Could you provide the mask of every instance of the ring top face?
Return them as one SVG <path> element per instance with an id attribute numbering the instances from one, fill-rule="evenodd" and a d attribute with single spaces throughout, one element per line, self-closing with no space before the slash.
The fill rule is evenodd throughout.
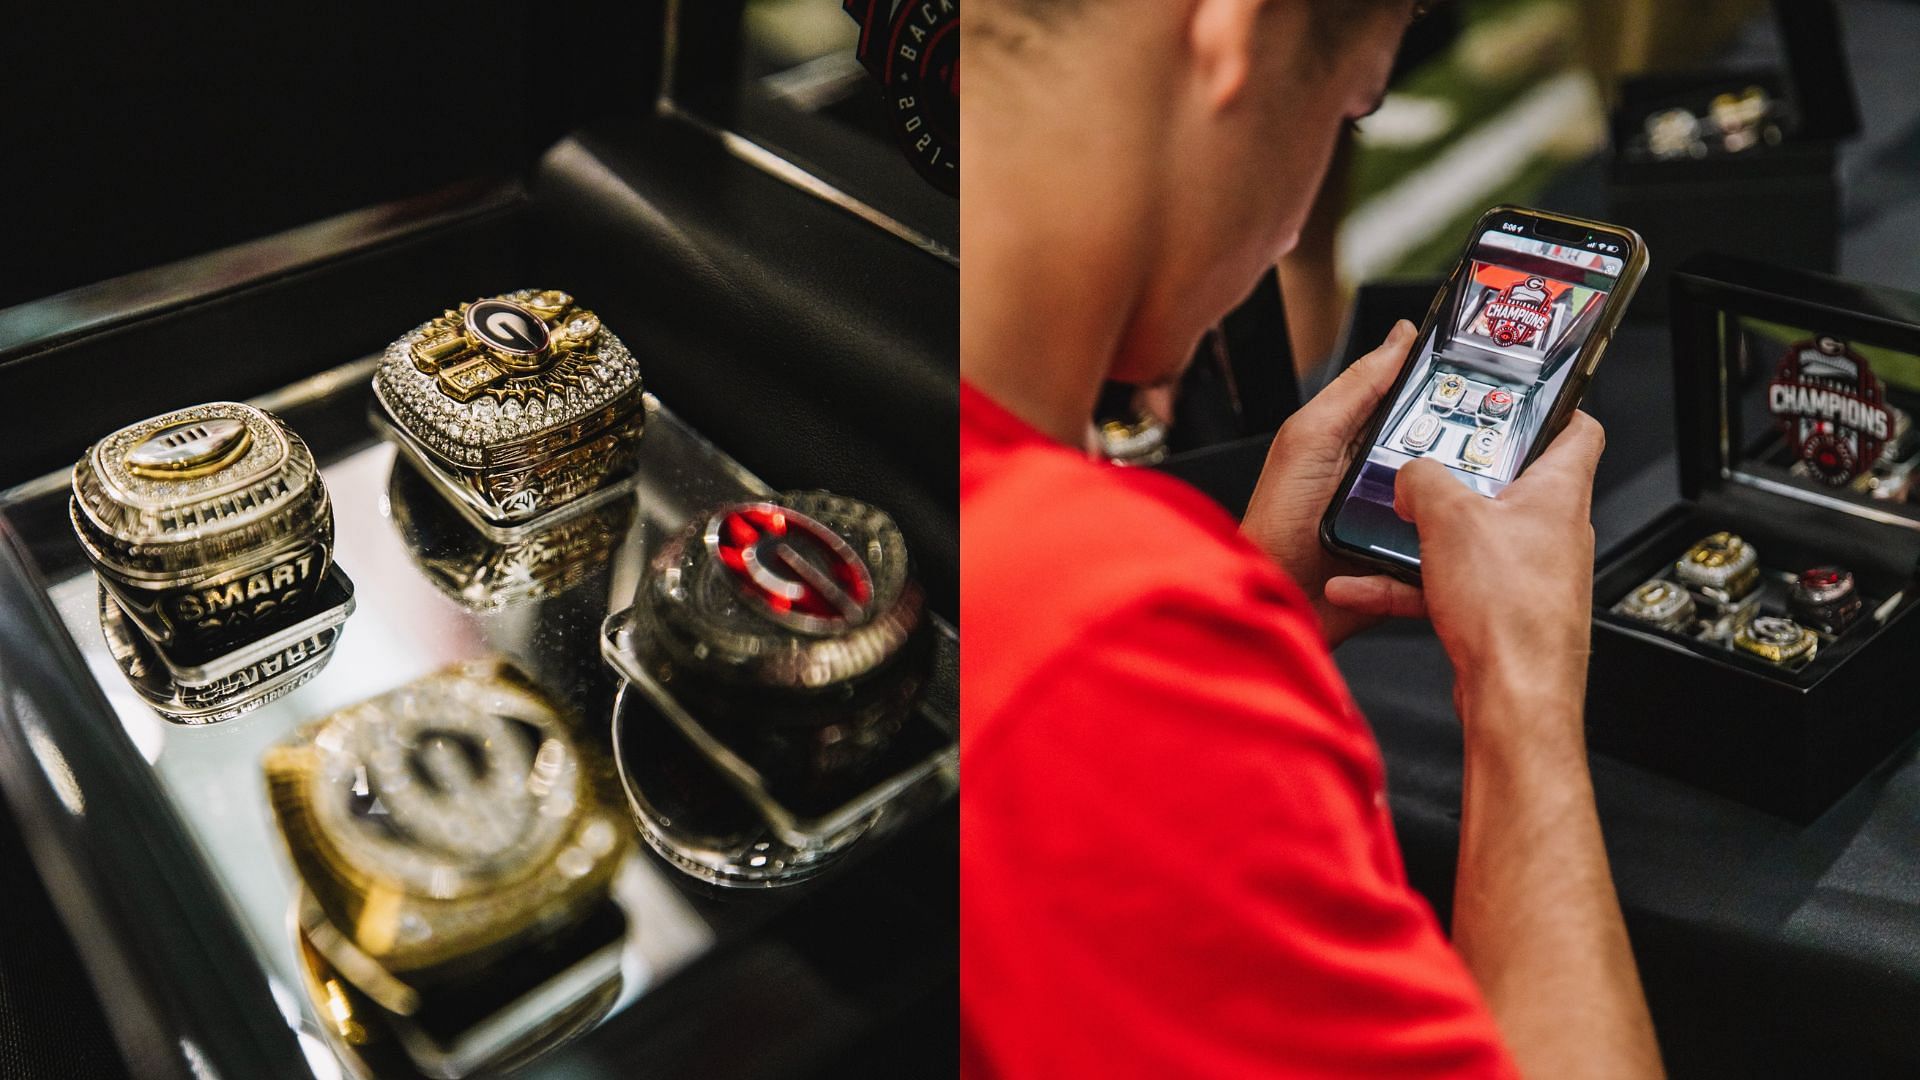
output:
<path id="1" fill-rule="evenodd" d="M 529 679 L 502 663 L 482 661 L 449 668 L 327 717 L 271 750 L 264 761 L 273 804 L 296 866 L 330 922 L 351 938 L 358 949 L 394 970 L 428 968 L 504 941 L 603 892 L 624 847 L 613 816 L 598 796 L 594 772 L 571 737 L 565 720 Z"/>
<path id="2" fill-rule="evenodd" d="M 1694 609 L 1693 599 L 1685 589 L 1666 581 L 1651 581 L 1642 585 L 1631 594 L 1621 607 L 1622 612 L 1632 617 L 1663 626 L 1671 626 L 1685 622 L 1692 617 Z"/>
<path id="3" fill-rule="evenodd" d="M 1468 438 L 1462 450 L 1462 459 L 1469 463 L 1481 467 L 1491 467 L 1494 463 L 1502 443 L 1498 429 L 1484 426 Z"/>
<path id="4" fill-rule="evenodd" d="M 826 635 L 862 624 L 872 616 L 874 596 L 873 576 L 864 561 L 840 535 L 804 514 L 769 502 L 736 507 L 711 517 L 703 538 L 709 552 L 732 573 L 739 593 L 760 606 L 766 618 L 804 633 Z"/>
<path id="5" fill-rule="evenodd" d="M 1712 534 L 1697 543 L 1676 563 L 1675 574 L 1686 585 L 1743 594 L 1757 584 L 1757 551 L 1737 535 L 1723 531 Z"/>
<path id="6" fill-rule="evenodd" d="M 1417 452 L 1424 452 L 1433 446 L 1443 430 L 1443 425 L 1438 419 L 1430 414 L 1422 414 L 1409 425 L 1403 438 L 1403 443 L 1407 449 Z"/>
<path id="7" fill-rule="evenodd" d="M 75 467 L 72 485 L 75 528 L 95 563 L 127 577 L 150 577 L 187 572 L 330 528 L 329 506 L 315 461 L 305 444 L 276 418 L 243 403 L 219 402 L 183 409 L 127 426 L 96 443 Z"/>
<path id="8" fill-rule="evenodd" d="M 1737 649 L 1777 664 L 1797 663 L 1812 659 L 1817 649 L 1818 639 L 1815 633 L 1790 619 L 1778 616 L 1762 615 L 1741 626 L 1733 639 Z"/>
<path id="9" fill-rule="evenodd" d="M 1813 604 L 1825 604 L 1845 598 L 1854 592 L 1854 580 L 1851 573 L 1838 567 L 1824 566 L 1803 571 L 1796 580 L 1793 590 L 1795 596 Z"/>
<path id="10" fill-rule="evenodd" d="M 636 362 L 622 342 L 567 293 L 554 290 L 523 290 L 466 304 L 424 324 L 390 345 L 374 380 L 378 401 L 399 428 L 444 460 L 460 467 L 477 468 L 502 460 L 538 457 L 566 449 L 582 424 L 598 430 L 609 420 L 629 415 L 640 407 L 641 376 Z"/>
<path id="11" fill-rule="evenodd" d="M 1510 414 L 1515 400 L 1512 392 L 1502 389 L 1493 389 L 1483 395 L 1480 405 L 1480 413 L 1491 419 L 1501 419 Z"/>
<path id="12" fill-rule="evenodd" d="M 1444 411 L 1450 411 L 1456 407 L 1465 395 L 1467 384 L 1463 377 L 1453 372 L 1442 376 L 1435 384 L 1429 399 L 1434 406 Z"/>
<path id="13" fill-rule="evenodd" d="M 1806 570 L 1796 578 L 1789 590 L 1788 608 L 1798 622 L 1830 634 L 1839 634 L 1854 622 L 1864 608 L 1864 599 L 1857 590 L 1852 573 L 1838 567 L 1823 566 Z"/>
<path id="14" fill-rule="evenodd" d="M 644 602 L 663 645 L 678 662 L 711 675 L 777 689 L 805 690 L 843 684 L 880 669 L 898 653 L 921 624 L 921 592 L 911 576 L 905 539 L 884 512 L 851 499 L 818 492 L 721 507 L 666 544 L 651 562 Z"/>

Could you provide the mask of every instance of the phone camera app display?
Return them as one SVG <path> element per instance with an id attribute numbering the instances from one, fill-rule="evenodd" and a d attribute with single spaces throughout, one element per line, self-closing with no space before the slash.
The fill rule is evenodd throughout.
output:
<path id="1" fill-rule="evenodd" d="M 1434 325 L 1415 347 L 1408 374 L 1337 518 L 1336 533 L 1346 542 L 1406 561 L 1417 561 L 1417 533 L 1393 511 L 1395 477 L 1399 468 L 1417 457 L 1433 458 L 1448 466 L 1471 488 L 1491 498 L 1514 479 L 1548 420 L 1591 335 L 1602 321 L 1606 301 L 1626 265 L 1618 255 L 1559 244 L 1504 225 L 1481 233 L 1469 253 L 1464 273 L 1456 274 Z"/>

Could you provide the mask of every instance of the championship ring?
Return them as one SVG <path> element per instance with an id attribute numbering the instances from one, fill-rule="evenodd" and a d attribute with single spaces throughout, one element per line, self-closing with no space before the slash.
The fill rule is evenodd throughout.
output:
<path id="1" fill-rule="evenodd" d="M 1448 373 L 1443 375 L 1436 381 L 1430 394 L 1429 403 L 1435 411 L 1444 414 L 1453 412 L 1464 398 L 1467 388 L 1467 383 L 1464 377 L 1456 373 Z"/>
<path id="2" fill-rule="evenodd" d="M 1615 607 L 1615 611 L 1630 618 L 1675 632 L 1686 632 L 1696 617 L 1696 604 L 1686 589 L 1666 580 L 1653 580 L 1639 586 Z"/>
<path id="3" fill-rule="evenodd" d="M 433 1075 L 461 1076 L 547 1035 L 539 1024 L 527 1038 L 508 1039 L 532 998 L 608 1000 L 605 985 L 616 980 L 627 919 L 611 896 L 612 877 L 626 850 L 625 826 L 603 797 L 608 772 L 574 737 L 569 723 L 529 679 L 502 661 L 477 661 L 445 669 L 311 724 L 268 752 L 263 763 L 275 816 L 305 890 L 295 917 L 304 950 L 369 1005 L 361 1015 L 379 1018 L 416 1064 Z M 328 981 L 309 965 L 315 986 Z"/>
<path id="4" fill-rule="evenodd" d="M 1743 624 L 1734 633 L 1733 644 L 1737 650 L 1780 666 L 1797 666 L 1813 659 L 1817 650 L 1818 639 L 1815 633 L 1790 619 L 1777 616 L 1761 615 Z"/>
<path id="5" fill-rule="evenodd" d="M 1137 411 L 1132 421 L 1117 418 L 1107 420 L 1099 426 L 1098 435 L 1102 456 L 1114 464 L 1133 466 L 1150 466 L 1160 464 L 1168 455 L 1167 441 L 1171 426 L 1150 410 L 1142 409 Z"/>
<path id="6" fill-rule="evenodd" d="M 886 515 L 864 504 L 824 492 L 716 508 L 665 544 L 650 562 L 633 611 L 610 617 L 602 651 L 620 673 L 651 700 L 652 713 L 625 693 L 615 719 L 616 762 L 644 837 L 668 863 L 716 885 L 784 885 L 810 876 L 870 828 L 889 797 L 931 775 L 952 745 L 919 715 L 935 636 L 923 617 L 921 591 L 911 576 L 904 538 Z"/>
<path id="7" fill-rule="evenodd" d="M 330 500 L 314 459 L 303 441 L 277 419 L 249 405 L 221 402 L 184 409 L 125 427 L 92 446 L 74 469 L 69 513 L 79 541 L 101 584 L 101 623 L 111 651 L 133 685 L 163 716 L 184 724 L 230 719 L 286 692 L 320 671 L 353 604 L 351 582 L 332 564 L 333 528 Z"/>
<path id="8" fill-rule="evenodd" d="M 375 420 L 427 477 L 481 528 L 509 539 L 617 494 L 633 476 L 646 415 L 640 373 L 632 354 L 598 318 L 561 291 L 524 290 L 466 304 L 422 325 L 390 345 L 374 377 Z"/>
<path id="9" fill-rule="evenodd" d="M 898 140 L 915 168 L 933 185 L 949 195 L 958 195 L 960 44 L 958 0 L 843 0 L 843 8 L 861 25 L 856 56 L 883 89 Z"/>
<path id="10" fill-rule="evenodd" d="M 1760 580 L 1757 552 L 1741 538 L 1723 530 L 1704 538 L 1687 551 L 1675 565 L 1675 575 L 1681 583 L 1720 604 L 1733 604 L 1755 591 Z"/>
<path id="11" fill-rule="evenodd" d="M 1657 160 L 1671 160 L 1681 158 L 1704 158 L 1709 150 L 1701 135 L 1702 125 L 1699 117 L 1686 108 L 1671 108 L 1651 114 L 1645 121 L 1645 134 L 1650 155 Z"/>
<path id="12" fill-rule="evenodd" d="M 1789 590 L 1788 601 L 1789 609 L 1796 622 L 1830 635 L 1838 635 L 1854 622 L 1863 608 L 1863 600 L 1856 588 L 1853 575 L 1840 567 L 1823 566 L 1806 570 L 1796 577 Z"/>
<path id="13" fill-rule="evenodd" d="M 1771 144 L 1781 138 L 1777 126 L 1767 123 L 1774 107 L 1770 95 L 1761 87 L 1751 86 L 1741 93 L 1721 93 L 1711 100 L 1709 114 L 1720 133 L 1722 148 L 1726 153 L 1739 153 L 1754 147 L 1764 139 Z"/>
<path id="14" fill-rule="evenodd" d="M 1511 414 L 1515 401 L 1513 393 L 1504 389 L 1494 389 L 1486 392 L 1481 399 L 1479 409 L 1479 416 L 1487 420 L 1496 422 L 1506 418 Z"/>
<path id="15" fill-rule="evenodd" d="M 1467 438 L 1461 452 L 1461 459 L 1468 464 L 1481 468 L 1491 468 L 1495 463 L 1504 441 L 1497 427 L 1481 427 Z"/>
<path id="16" fill-rule="evenodd" d="M 1433 447 L 1445 427 L 1439 419 L 1429 413 L 1423 413 L 1412 421 L 1406 428 L 1402 437 L 1403 448 L 1412 453 L 1418 454 L 1425 453 Z"/>

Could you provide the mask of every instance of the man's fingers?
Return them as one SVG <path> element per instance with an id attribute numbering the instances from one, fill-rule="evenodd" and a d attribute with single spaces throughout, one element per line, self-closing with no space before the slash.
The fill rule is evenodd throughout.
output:
<path id="1" fill-rule="evenodd" d="M 1328 579 L 1324 592 L 1327 602 L 1336 607 L 1361 615 L 1400 618 L 1418 618 L 1426 615 L 1423 593 L 1416 586 L 1385 576 L 1351 577 L 1344 576 Z"/>
<path id="2" fill-rule="evenodd" d="M 1417 331 L 1412 323 L 1402 319 L 1395 325 L 1382 345 L 1357 360 L 1322 390 L 1315 400 L 1344 414 L 1363 418 L 1371 412 L 1392 385 L 1405 361 Z"/>
<path id="3" fill-rule="evenodd" d="M 1404 521 L 1417 522 L 1419 514 L 1459 498 L 1480 498 L 1453 476 L 1448 468 L 1431 459 L 1423 458 L 1402 466 L 1398 471 L 1395 482 L 1395 511 Z"/>
<path id="4" fill-rule="evenodd" d="M 1519 489 L 1520 494 L 1549 485 L 1558 488 L 1565 486 L 1590 493 L 1599 459 L 1604 448 L 1605 436 L 1603 426 L 1583 411 L 1576 411 L 1565 428 L 1508 491 Z"/>

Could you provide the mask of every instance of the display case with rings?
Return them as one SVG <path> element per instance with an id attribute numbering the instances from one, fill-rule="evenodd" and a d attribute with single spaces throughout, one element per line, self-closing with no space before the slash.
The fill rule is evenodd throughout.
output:
<path id="1" fill-rule="evenodd" d="M 1900 418 L 1920 404 L 1920 297 L 1723 256 L 1689 262 L 1674 278 L 1673 328 L 1681 500 L 1598 560 L 1588 718 L 1594 746 L 1798 821 L 1817 816 L 1920 727 L 1907 704 L 1920 694 L 1920 672 L 1908 660 L 1919 645 L 1920 505 L 1878 480 L 1908 468 L 1915 451 Z"/>
<path id="2" fill-rule="evenodd" d="M 716 896 L 714 884 L 831 886 L 832 869 L 877 854 L 951 801 L 957 785 L 957 635 L 928 608 L 902 531 L 882 509 L 820 491 L 781 497 L 649 396 L 632 450 L 632 478 L 608 496 L 506 543 L 481 530 L 391 437 L 376 438 L 365 417 L 378 360 L 327 373 L 317 396 L 283 403 L 278 416 L 230 403 L 160 417 L 104 439 L 75 473 L 72 515 L 45 538 L 48 596 L 135 754 L 150 755 L 163 806 L 183 819 L 206 870 L 236 901 L 198 916 L 239 930 L 250 969 L 297 993 L 284 1014 L 347 1075 L 463 1077 L 528 1066 L 618 1020 L 656 986 L 777 914 L 799 890 L 780 890 L 750 910 Z M 92 518 L 124 502 L 117 467 L 132 456 L 215 461 L 286 496 L 255 500 L 274 542 L 241 545 L 176 582 L 132 581 Z M 328 652 L 247 702 L 244 720 L 208 727 L 163 723 L 141 678 L 122 678 L 130 649 L 213 648 L 180 613 L 243 570 L 275 593 L 284 621 L 260 620 L 262 649 L 323 628 Z M 348 562 L 379 589 L 360 593 L 354 636 L 314 622 L 353 606 L 326 588 L 300 596 L 288 561 L 317 544 L 324 578 Z M 268 471 L 254 453 L 304 462 L 304 469 Z M 121 592 L 144 601 L 145 624 L 122 613 Z M 254 518 L 217 514 L 229 538 Z M 672 687 L 659 698 L 627 679 Z M 283 1015 L 263 988 L 262 1015 Z"/>
<path id="3" fill-rule="evenodd" d="M 1838 144 L 1861 130 L 1851 65 L 1834 3 L 1773 4 L 1780 54 L 1774 64 L 1693 71 L 1660 70 L 1624 77 L 1613 96 L 1608 176 L 1608 219 L 1636 229 L 1657 257 L 1633 309 L 1641 319 L 1666 313 L 1668 273 L 1692 256 L 1709 251 L 1745 255 L 1831 273 L 1839 266 L 1836 238 L 1842 231 Z"/>

